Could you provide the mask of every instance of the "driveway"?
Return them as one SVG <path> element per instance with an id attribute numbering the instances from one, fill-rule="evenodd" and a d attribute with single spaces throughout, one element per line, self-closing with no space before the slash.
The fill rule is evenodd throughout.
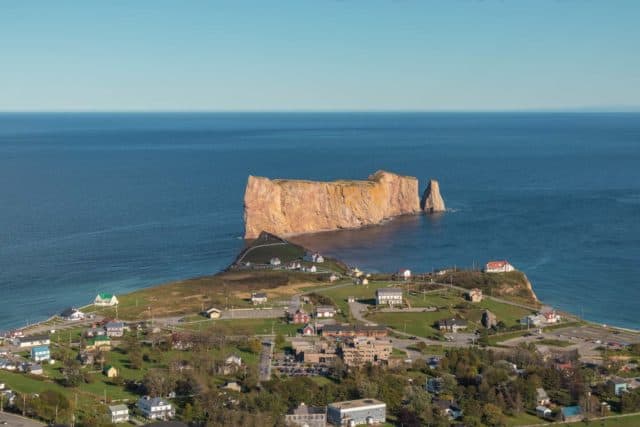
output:
<path id="1" fill-rule="evenodd" d="M 25 418 L 21 416 L 4 412 L 0 412 L 0 424 L 12 427 L 41 427 L 46 425 L 39 422 L 31 419 Z"/>

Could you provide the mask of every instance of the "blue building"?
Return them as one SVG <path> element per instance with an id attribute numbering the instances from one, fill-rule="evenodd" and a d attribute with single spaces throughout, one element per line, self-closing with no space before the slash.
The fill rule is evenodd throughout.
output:
<path id="1" fill-rule="evenodd" d="M 31 351 L 31 359 L 35 362 L 45 361 L 50 360 L 50 353 L 49 346 L 42 345 L 44 346 L 37 346 L 32 348 Z"/>

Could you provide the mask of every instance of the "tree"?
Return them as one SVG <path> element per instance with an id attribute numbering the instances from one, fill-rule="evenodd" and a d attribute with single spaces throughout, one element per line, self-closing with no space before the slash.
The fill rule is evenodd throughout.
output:
<path id="1" fill-rule="evenodd" d="M 275 338 L 275 342 L 276 348 L 280 349 L 284 347 L 286 341 L 284 335 L 280 333 L 278 333 Z"/>
<path id="2" fill-rule="evenodd" d="M 484 423 L 490 426 L 501 427 L 506 425 L 506 419 L 499 407 L 491 403 L 486 403 L 483 408 L 483 416 L 482 418 Z"/>

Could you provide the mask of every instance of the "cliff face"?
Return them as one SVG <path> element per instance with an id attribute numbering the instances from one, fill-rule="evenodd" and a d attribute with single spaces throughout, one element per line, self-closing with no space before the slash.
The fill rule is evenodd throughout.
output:
<path id="1" fill-rule="evenodd" d="M 439 212 L 444 212 L 446 209 L 444 201 L 440 193 L 438 181 L 431 179 L 423 195 L 421 202 L 421 206 L 422 210 L 428 213 Z"/>
<path id="2" fill-rule="evenodd" d="M 358 227 L 379 223 L 385 219 L 395 216 L 420 212 L 417 178 L 402 176 L 379 170 L 365 181 L 349 181 L 319 182 L 299 180 L 271 180 L 267 178 L 250 176 L 246 188 L 244 202 L 245 238 L 255 238 L 263 231 L 283 236 L 288 235 Z"/>

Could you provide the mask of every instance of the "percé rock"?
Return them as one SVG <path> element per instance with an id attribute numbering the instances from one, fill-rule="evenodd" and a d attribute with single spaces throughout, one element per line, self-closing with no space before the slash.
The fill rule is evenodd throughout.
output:
<path id="1" fill-rule="evenodd" d="M 323 231 L 352 228 L 381 223 L 385 219 L 406 214 L 414 214 L 420 212 L 418 181 L 415 177 L 402 176 L 384 171 L 378 171 L 365 181 L 349 180 L 342 180 L 331 182 L 318 182 L 302 180 L 270 179 L 262 177 L 249 176 L 244 199 L 245 239 L 255 238 L 263 231 L 282 236 Z"/>
<path id="2" fill-rule="evenodd" d="M 421 209 L 427 213 L 442 212 L 446 210 L 444 201 L 440 193 L 438 180 L 431 179 L 428 184 L 423 194 L 421 202 Z"/>

